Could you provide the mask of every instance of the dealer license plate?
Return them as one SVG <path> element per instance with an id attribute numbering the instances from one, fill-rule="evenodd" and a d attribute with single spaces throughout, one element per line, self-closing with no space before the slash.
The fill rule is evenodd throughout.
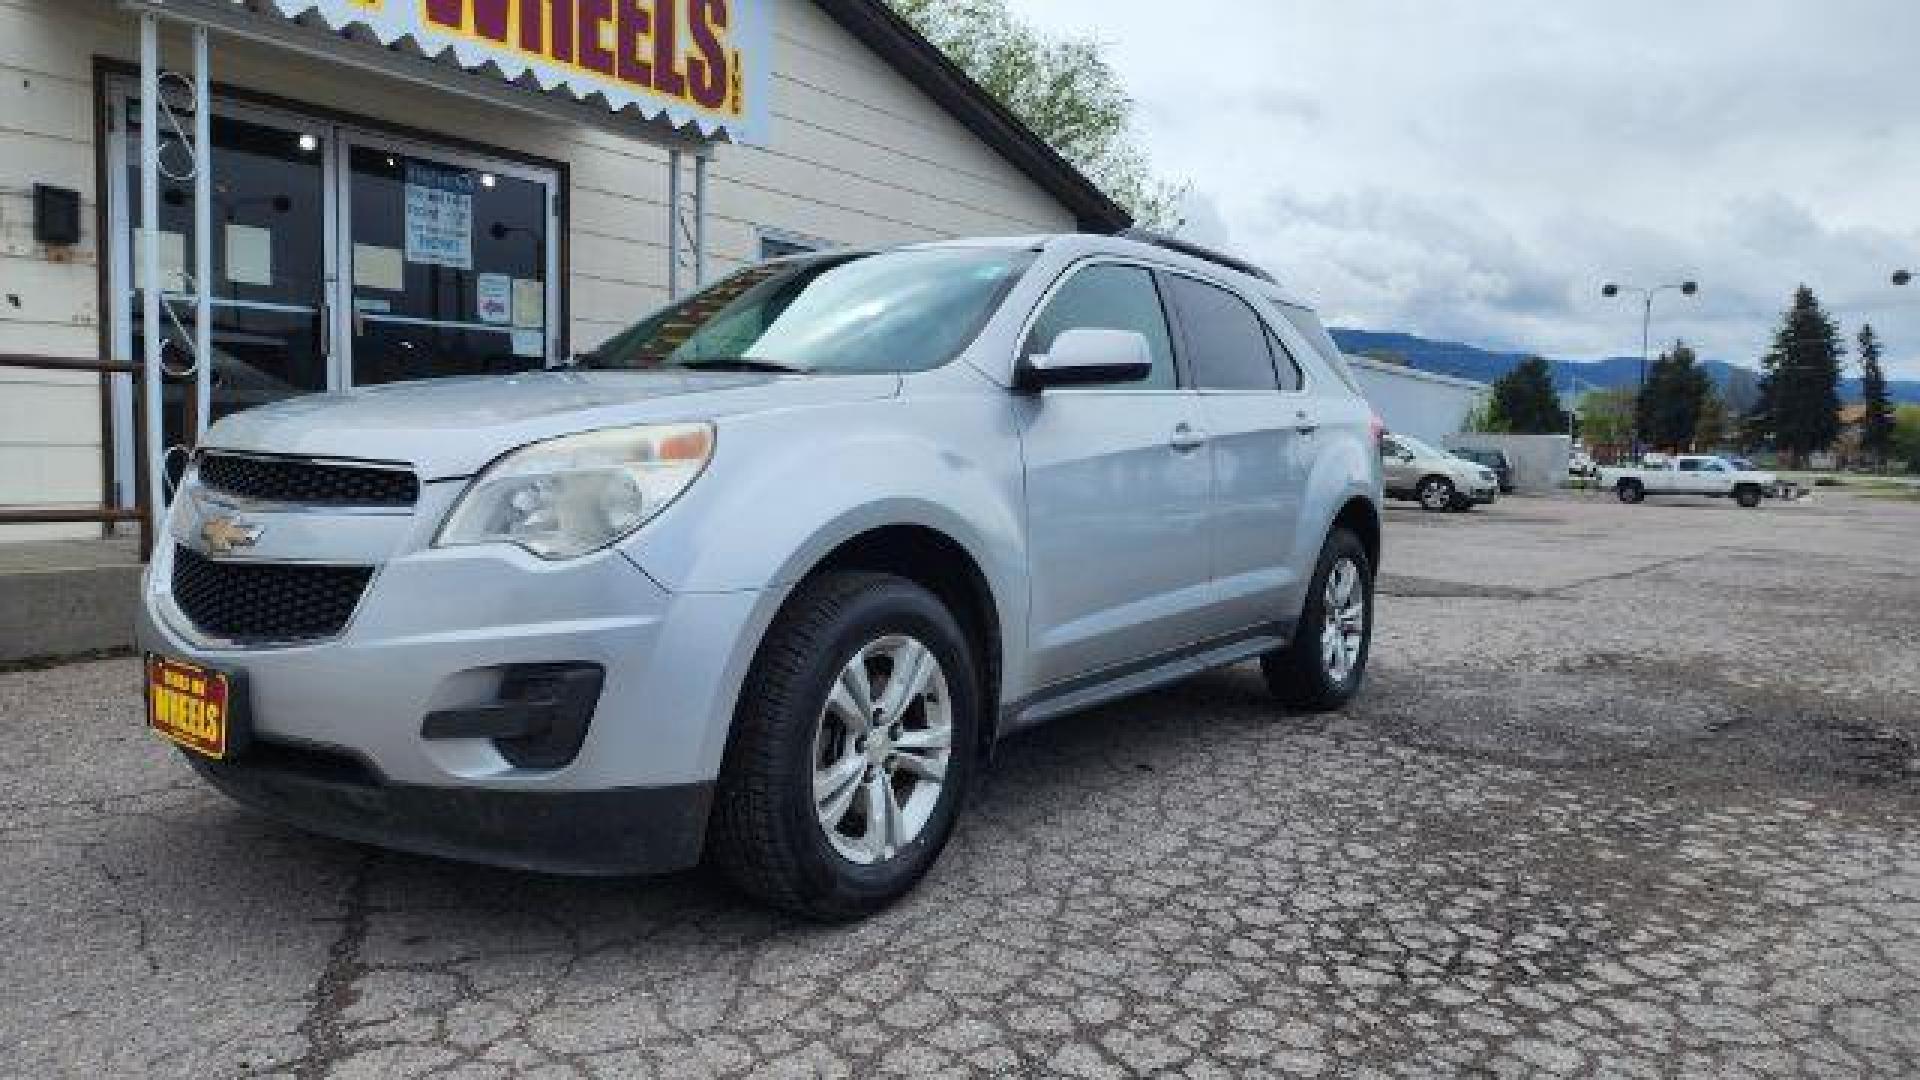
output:
<path id="1" fill-rule="evenodd" d="M 163 737 L 191 751 L 213 759 L 227 758 L 230 749 L 232 686 L 228 674 L 183 661 L 148 653 L 146 659 L 148 725 Z"/>

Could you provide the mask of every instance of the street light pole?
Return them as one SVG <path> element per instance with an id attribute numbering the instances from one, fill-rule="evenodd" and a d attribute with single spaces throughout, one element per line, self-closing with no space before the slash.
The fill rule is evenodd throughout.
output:
<path id="1" fill-rule="evenodd" d="M 1654 297 L 1660 292 L 1673 290 L 1691 298 L 1698 293 L 1698 283 L 1690 279 L 1681 282 L 1659 285 L 1651 288 L 1622 286 L 1611 281 L 1603 285 L 1602 295 L 1611 299 L 1624 292 L 1639 293 L 1643 301 L 1643 331 L 1632 434 L 1631 450 L 1636 457 L 1641 453 L 1639 422 L 1639 402 L 1644 393 L 1650 357 L 1650 324 Z"/>

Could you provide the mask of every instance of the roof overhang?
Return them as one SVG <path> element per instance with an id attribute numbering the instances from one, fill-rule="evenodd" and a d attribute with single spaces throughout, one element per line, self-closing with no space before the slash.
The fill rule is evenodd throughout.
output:
<path id="1" fill-rule="evenodd" d="M 516 4 L 505 0 L 122 0 L 123 7 L 197 24 L 232 35 L 556 118 L 697 147 L 715 141 L 761 143 L 767 136 L 771 55 L 770 0 L 663 0 L 658 7 L 608 3 L 593 28 L 571 27 L 578 9 L 573 2 Z M 522 11 L 540 15 L 521 20 Z"/>

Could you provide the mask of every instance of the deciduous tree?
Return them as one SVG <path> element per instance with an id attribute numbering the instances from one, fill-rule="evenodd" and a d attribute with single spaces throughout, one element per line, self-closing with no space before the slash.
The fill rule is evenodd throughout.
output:
<path id="1" fill-rule="evenodd" d="M 1623 448 L 1631 441 L 1634 416 L 1634 394 L 1630 388 L 1590 390 L 1580 398 L 1578 406 L 1581 436 L 1588 447 L 1598 452 L 1605 448 Z"/>
<path id="2" fill-rule="evenodd" d="M 1132 129 L 1134 103 L 1099 40 L 1091 35 L 1053 37 L 1013 14 L 1006 0 L 890 0 L 892 8 L 1059 152 L 1103 188 L 1145 227 L 1172 228 L 1178 224 L 1178 204 L 1186 189 L 1158 178 Z"/>

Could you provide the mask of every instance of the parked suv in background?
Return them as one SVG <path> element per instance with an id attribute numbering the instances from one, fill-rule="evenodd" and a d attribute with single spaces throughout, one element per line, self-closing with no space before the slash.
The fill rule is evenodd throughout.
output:
<path id="1" fill-rule="evenodd" d="M 141 638 L 149 652 L 149 721 L 229 796 L 312 830 L 399 848 L 549 871 L 603 874 L 674 869 L 708 854 L 742 887 L 770 903 L 825 919 L 873 912 L 919 880 L 947 841 L 971 780 L 1000 737 L 1036 722 L 1215 667 L 1257 657 L 1279 700 L 1308 710 L 1340 707 L 1362 685 L 1370 639 L 1381 483 L 1370 408 L 1330 366 L 1338 360 L 1313 314 L 1264 277 L 1174 244 L 1073 234 L 811 255 L 747 268 L 645 319 L 563 371 L 407 384 L 295 400 L 230 416 L 213 428 L 181 488 L 145 581 Z"/>
<path id="2" fill-rule="evenodd" d="M 1429 512 L 1468 510 L 1479 504 L 1497 502 L 1499 491 L 1498 479 L 1491 469 L 1438 449 L 1410 436 L 1399 434 L 1387 434 L 1380 439 L 1380 454 L 1384 469 L 1384 490 L 1388 497 L 1416 501 Z"/>
<path id="3" fill-rule="evenodd" d="M 1495 474 L 1500 494 L 1507 495 L 1516 491 L 1511 461 L 1504 451 L 1496 449 L 1469 449 L 1454 450 L 1456 456 L 1491 470 Z"/>

